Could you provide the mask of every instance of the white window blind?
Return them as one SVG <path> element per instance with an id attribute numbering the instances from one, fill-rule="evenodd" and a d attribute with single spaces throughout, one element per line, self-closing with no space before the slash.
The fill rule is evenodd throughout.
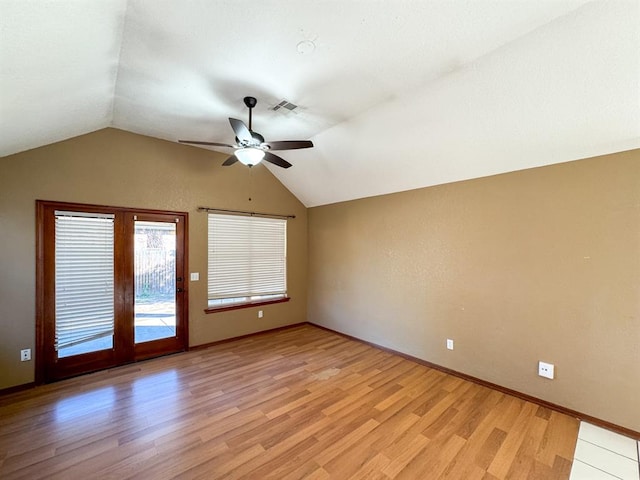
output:
<path id="1" fill-rule="evenodd" d="M 56 293 L 55 308 L 55 350 L 114 334 L 114 215 L 90 213 L 55 211 L 55 289 Z"/>
<path id="2" fill-rule="evenodd" d="M 276 295 L 286 295 L 286 220 L 280 219 L 219 214 L 208 214 L 208 292 L 209 300 L 246 298 Z"/>

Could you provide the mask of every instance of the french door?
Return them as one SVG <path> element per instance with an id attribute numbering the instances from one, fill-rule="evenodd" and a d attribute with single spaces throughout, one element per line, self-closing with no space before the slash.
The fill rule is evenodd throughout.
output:
<path id="1" fill-rule="evenodd" d="M 187 213 L 181 213 L 38 201 L 37 208 L 37 331 L 36 381 L 47 382 L 187 349 L 186 247 Z"/>

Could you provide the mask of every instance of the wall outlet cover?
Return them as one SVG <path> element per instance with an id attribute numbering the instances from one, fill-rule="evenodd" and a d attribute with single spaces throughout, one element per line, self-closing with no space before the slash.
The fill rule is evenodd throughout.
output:
<path id="1" fill-rule="evenodd" d="M 454 349 L 454 343 L 453 339 L 447 339 L 446 341 L 446 345 L 447 349 L 452 350 Z"/>
<path id="2" fill-rule="evenodd" d="M 539 363 L 538 374 L 539 376 L 544 377 L 550 379 L 554 379 L 554 365 L 552 364 L 540 361 Z"/>

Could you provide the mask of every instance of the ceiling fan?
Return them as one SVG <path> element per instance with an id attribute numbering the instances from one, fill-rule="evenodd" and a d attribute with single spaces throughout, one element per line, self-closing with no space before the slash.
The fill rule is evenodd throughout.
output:
<path id="1" fill-rule="evenodd" d="M 263 160 L 283 168 L 288 168 L 293 165 L 282 158 L 270 152 L 270 150 L 286 150 L 310 148 L 314 146 L 310 140 L 294 141 L 296 140 L 278 141 L 266 142 L 262 135 L 252 130 L 252 110 L 257 103 L 256 98 L 248 96 L 243 98 L 245 104 L 249 109 L 249 125 L 248 127 L 240 120 L 233 118 L 228 118 L 234 132 L 236 144 L 234 145 L 224 143 L 189 140 L 177 140 L 181 143 L 199 145 L 215 146 L 232 148 L 236 149 L 234 153 L 223 162 L 222 166 L 227 166 L 232 165 L 238 161 L 250 167 L 258 164 Z"/>

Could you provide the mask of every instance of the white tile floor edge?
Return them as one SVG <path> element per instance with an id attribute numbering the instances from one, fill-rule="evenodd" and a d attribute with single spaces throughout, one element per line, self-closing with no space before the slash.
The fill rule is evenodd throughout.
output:
<path id="1" fill-rule="evenodd" d="M 569 480 L 598 480 L 603 479 L 640 480 L 640 443 L 635 440 L 587 423 L 581 422 L 571 474 Z"/>

